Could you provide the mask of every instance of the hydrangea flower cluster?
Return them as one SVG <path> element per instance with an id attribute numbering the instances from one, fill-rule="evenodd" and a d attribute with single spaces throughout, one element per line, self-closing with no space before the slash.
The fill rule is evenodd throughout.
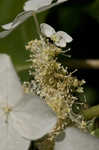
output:
<path id="1" fill-rule="evenodd" d="M 65 37 L 60 35 L 62 38 L 58 41 L 56 41 L 60 44 L 56 45 L 55 41 L 50 41 L 50 36 L 51 38 L 52 33 L 52 29 L 54 31 L 52 27 L 44 23 L 40 25 L 41 29 L 42 36 L 40 36 L 40 40 L 35 39 L 35 40 L 30 41 L 26 47 L 26 48 L 30 53 L 30 57 L 29 61 L 31 61 L 31 64 L 29 74 L 32 78 L 31 81 L 27 82 L 24 83 L 24 87 L 27 88 L 30 92 L 34 93 L 44 99 L 47 104 L 52 108 L 57 115 L 58 119 L 56 126 L 53 130 L 49 135 L 49 139 L 51 145 L 53 145 L 53 141 L 67 126 L 71 126 L 72 124 L 77 127 L 85 131 L 86 131 L 91 127 L 92 127 L 94 122 L 93 120 L 89 121 L 85 120 L 83 115 L 82 114 L 82 110 L 86 109 L 88 107 L 85 101 L 82 102 L 76 95 L 81 94 L 85 91 L 83 91 L 83 86 L 86 82 L 83 80 L 78 80 L 77 77 L 73 76 L 73 74 L 75 71 L 74 72 L 70 72 L 68 71 L 68 67 L 63 67 L 63 65 L 59 61 L 58 56 L 64 54 L 67 50 L 64 51 L 61 47 L 60 41 L 61 39 L 65 46 L 67 43 L 72 41 L 72 37 L 71 37 L 66 33 L 64 31 Z M 45 146 L 46 140 L 47 140 L 47 146 L 49 145 L 48 143 L 48 139 L 46 139 L 45 139 L 44 144 Z M 56 34 L 56 39 L 57 37 L 57 33 L 53 32 Z M 48 148 L 48 147 L 46 149 L 50 150 Z"/>
<path id="2" fill-rule="evenodd" d="M 77 78 L 72 75 L 74 73 L 70 72 L 69 74 L 67 66 L 65 69 L 62 65 L 58 60 L 58 55 L 62 54 L 64 53 L 62 49 L 51 43 L 50 43 L 48 39 L 45 40 L 42 36 L 40 40 L 35 39 L 37 40 L 30 41 L 26 47 L 26 49 L 30 51 L 31 52 L 30 57 L 30 61 L 32 62 L 31 69 L 29 73 L 33 78 L 28 85 L 30 89 L 31 92 L 35 91 L 34 92 L 39 95 L 43 98 L 45 98 L 46 101 L 56 113 L 59 119 L 65 120 L 65 124 L 69 125 L 68 124 L 67 118 L 68 118 L 74 122 L 76 121 L 76 123 L 80 123 L 80 128 L 85 128 L 84 124 L 84 120 L 83 122 L 77 121 L 77 117 L 81 121 L 82 117 L 80 114 L 79 114 L 75 116 L 72 108 L 74 104 L 78 105 L 78 109 L 80 110 L 81 108 L 85 107 L 85 104 L 84 103 L 79 101 L 79 100 L 75 95 L 74 97 L 74 93 L 81 93 L 83 92 L 83 88 L 82 85 L 86 82 L 83 80 L 79 81 Z"/>

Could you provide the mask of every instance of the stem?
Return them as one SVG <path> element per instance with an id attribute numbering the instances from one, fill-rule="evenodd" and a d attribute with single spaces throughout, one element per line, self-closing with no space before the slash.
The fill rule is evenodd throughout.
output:
<path id="1" fill-rule="evenodd" d="M 99 59 L 95 60 L 88 59 L 86 60 L 81 60 L 67 59 L 69 60 L 65 60 L 61 63 L 63 64 L 74 68 L 81 69 L 99 69 Z M 16 69 L 18 72 L 23 71 L 29 69 L 30 65 L 31 64 L 24 64 L 26 65 L 18 66 L 17 65 Z"/>
<path id="2" fill-rule="evenodd" d="M 80 59 L 76 60 L 78 59 L 65 59 L 67 60 L 62 61 L 64 60 L 61 60 L 62 64 L 75 68 L 80 69 L 99 69 L 99 59 L 94 59 L 96 60 L 92 59 L 85 59 L 87 60 Z"/>
<path id="3" fill-rule="evenodd" d="M 19 66 L 15 66 L 15 68 L 17 71 L 18 72 L 24 71 L 29 69 L 30 68 L 30 64 L 24 64 L 26 65 Z"/>
<path id="4" fill-rule="evenodd" d="M 38 36 L 40 37 L 41 34 L 40 29 L 39 23 L 35 12 L 33 12 L 34 21 L 36 26 Z"/>
<path id="5" fill-rule="evenodd" d="M 99 105 L 95 105 L 97 106 L 94 106 L 88 109 L 83 111 L 83 114 L 86 120 L 87 119 L 88 120 L 94 118 L 95 117 L 99 117 Z"/>

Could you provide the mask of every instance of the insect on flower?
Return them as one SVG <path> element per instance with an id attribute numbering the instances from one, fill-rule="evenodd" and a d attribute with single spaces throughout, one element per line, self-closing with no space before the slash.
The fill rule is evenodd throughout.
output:
<path id="1" fill-rule="evenodd" d="M 23 6 L 24 11 L 18 14 L 13 21 L 7 24 L 3 25 L 2 26 L 2 27 L 5 31 L 0 32 L 0 38 L 3 38 L 10 34 L 12 31 L 26 20 L 34 14 L 36 14 L 47 10 L 62 3 L 68 1 L 66 0 L 57 0 L 54 4 L 53 2 L 52 4 L 53 0 L 29 0 L 25 2 L 24 7 Z"/>
<path id="2" fill-rule="evenodd" d="M 61 47 L 66 47 L 67 43 L 70 43 L 72 41 L 72 37 L 67 34 L 66 32 L 62 31 L 60 31 L 56 32 L 54 28 L 49 25 L 45 23 L 42 23 L 40 26 L 41 32 L 44 36 L 49 38 L 54 42 L 56 46 Z"/>
<path id="3" fill-rule="evenodd" d="M 3 150 L 26 150 L 29 148 L 30 142 L 31 140 L 35 140 L 40 138 L 49 132 L 49 130 L 53 128 L 53 127 L 56 123 L 56 116 L 46 104 L 41 101 L 38 97 L 30 95 L 28 95 L 24 93 L 18 78 L 15 72 L 11 62 L 8 56 L 3 54 L 0 54 L 0 149 Z"/>

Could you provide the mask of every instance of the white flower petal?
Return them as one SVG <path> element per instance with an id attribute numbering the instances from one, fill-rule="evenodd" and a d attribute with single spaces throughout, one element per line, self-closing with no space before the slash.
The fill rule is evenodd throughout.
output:
<path id="1" fill-rule="evenodd" d="M 51 37 L 52 35 L 56 33 L 54 29 L 54 28 L 49 25 L 45 23 L 41 23 L 43 24 L 40 24 L 41 33 L 45 36 L 47 37 Z"/>
<path id="2" fill-rule="evenodd" d="M 9 125 L 8 128 L 8 138 L 6 142 L 8 143 L 8 144 L 7 148 L 6 146 L 7 150 L 28 150 L 28 149 L 30 145 L 30 141 L 25 139 L 24 138 L 19 135 L 21 134 L 17 134 L 19 133 L 12 127 L 14 126 Z M 6 150 L 5 148 L 4 150 Z"/>
<path id="3" fill-rule="evenodd" d="M 4 113 L 0 108 L 0 149 L 5 150 L 6 150 L 7 146 L 5 143 L 6 137 L 7 139 L 8 131 L 8 127 L 6 123 L 5 125 L 5 117 Z"/>
<path id="4" fill-rule="evenodd" d="M 9 34 L 17 27 L 21 24 L 31 16 L 32 16 L 32 12 L 30 11 L 28 12 L 23 12 L 19 13 L 13 21 L 7 24 L 3 25 L 2 26 L 3 30 L 4 29 L 8 31 L 4 31 L 0 32 L 0 38 L 4 38 L 5 37 Z"/>
<path id="5" fill-rule="evenodd" d="M 79 129 L 73 128 L 67 128 L 65 131 L 65 133 L 66 135 L 64 140 L 59 142 L 56 142 L 55 150 L 67 150 L 65 149 L 70 150 L 99 150 L 99 146 L 98 142 L 99 144 L 99 139 L 97 139 L 97 138 L 90 135 L 86 133 L 81 132 Z"/>
<path id="6" fill-rule="evenodd" d="M 72 37 L 65 32 L 63 31 L 59 31 L 58 30 L 57 35 L 61 36 L 64 41 L 65 42 L 69 43 L 72 42 L 73 38 L 72 40 Z"/>
<path id="7" fill-rule="evenodd" d="M 33 96 L 26 95 L 23 99 L 23 102 L 19 104 L 19 105 L 13 113 L 11 113 L 12 121 L 14 128 L 24 137 L 28 139 L 30 139 L 35 140 L 40 138 L 46 134 L 53 128 L 56 123 L 56 116 L 50 108 L 37 97 Z"/>
<path id="8" fill-rule="evenodd" d="M 57 2 L 51 4 L 40 8 L 40 9 L 37 10 L 37 13 L 39 13 L 50 9 L 56 6 L 57 6 L 62 3 L 67 1 L 69 0 L 57 0 Z"/>
<path id="9" fill-rule="evenodd" d="M 1 26 L 2 28 L 8 31 L 8 33 L 12 33 L 10 32 L 12 31 L 18 26 L 20 26 L 18 25 L 22 23 L 19 21 L 18 22 L 17 21 L 14 25 L 13 22 L 11 22 L 7 24 Z M 4 32 L 4 31 L 3 30 L 3 32 Z M 5 36 L 6 36 L 6 35 L 5 34 Z"/>
<path id="10" fill-rule="evenodd" d="M 36 11 L 42 7 L 46 6 L 51 4 L 52 0 L 29 0 L 25 2 L 24 7 L 24 11 L 28 11 L 33 10 L 31 11 Z"/>
<path id="11" fill-rule="evenodd" d="M 23 91 L 20 83 L 16 73 L 11 62 L 9 57 L 8 56 L 4 54 L 0 54 L 0 104 L 5 105 L 5 104 L 9 104 L 11 106 L 15 106 L 20 100 L 23 96 Z"/>
<path id="12" fill-rule="evenodd" d="M 63 38 L 60 34 L 56 34 L 56 38 L 60 40 L 58 42 L 56 39 L 55 44 L 56 46 L 64 48 L 64 46 L 65 48 L 67 44 L 66 39 Z"/>
<path id="13" fill-rule="evenodd" d="M 55 42 L 56 46 L 62 47 L 66 47 L 67 43 L 70 43 L 72 41 L 72 37 L 67 34 L 67 33 L 63 31 L 59 31 L 56 33 L 56 37 L 61 40 Z"/>
<path id="14" fill-rule="evenodd" d="M 0 115 L 0 149 L 3 150 L 28 150 L 30 143 L 30 141 L 26 140 L 17 133 L 17 131 L 15 131 L 15 129 L 10 125 L 13 123 L 9 122 L 9 124 L 5 123 L 5 117 L 4 113 L 1 117 Z"/>
<path id="15" fill-rule="evenodd" d="M 57 3 L 60 3 L 68 1 L 69 0 L 58 0 Z"/>
<path id="16" fill-rule="evenodd" d="M 7 24 L 1 26 L 3 29 L 8 30 L 15 29 L 18 25 L 19 27 L 19 23 L 20 25 L 22 20 L 17 20 L 17 21 L 14 25 L 13 22 L 11 22 Z"/>
<path id="17" fill-rule="evenodd" d="M 24 12 L 19 13 L 13 21 L 14 22 L 12 22 L 14 27 L 15 27 L 21 24 L 30 17 L 32 16 L 32 11 L 27 11 L 29 12 L 22 11 Z"/>
<path id="18" fill-rule="evenodd" d="M 65 43 L 63 39 L 58 42 L 55 42 L 55 45 L 59 47 L 63 47 L 62 48 L 66 47 L 67 43 L 66 45 L 66 41 Z"/>
<path id="19" fill-rule="evenodd" d="M 13 23 L 12 22 L 4 25 L 2 25 L 2 27 L 3 29 L 8 30 L 12 28 L 14 27 L 12 27 Z"/>
<path id="20" fill-rule="evenodd" d="M 1 39 L 9 35 L 13 30 L 6 30 L 8 31 L 4 31 L 0 32 L 0 39 Z"/>

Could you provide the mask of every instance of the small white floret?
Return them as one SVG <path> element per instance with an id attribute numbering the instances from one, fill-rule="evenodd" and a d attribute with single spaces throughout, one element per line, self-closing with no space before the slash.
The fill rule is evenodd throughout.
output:
<path id="1" fill-rule="evenodd" d="M 65 46 L 66 48 L 67 43 L 69 43 L 73 40 L 72 37 L 65 32 L 64 31 L 60 31 L 56 32 L 54 28 L 49 25 L 45 23 L 42 23 L 40 26 L 41 32 L 44 36 L 49 38 L 54 42 L 56 46 L 64 48 Z"/>

